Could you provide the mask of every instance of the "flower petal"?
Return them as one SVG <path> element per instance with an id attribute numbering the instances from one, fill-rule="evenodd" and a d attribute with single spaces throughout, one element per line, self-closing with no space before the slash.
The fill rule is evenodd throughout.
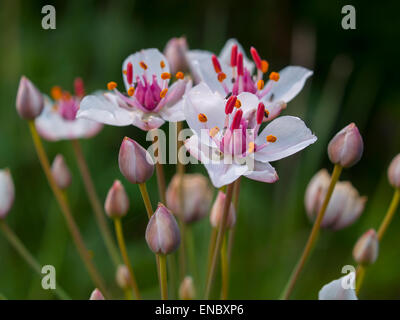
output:
<path id="1" fill-rule="evenodd" d="M 14 202 L 15 194 L 15 189 L 13 181 L 9 170 L 7 169 L 1 169 L 0 172 L 0 219 L 1 219 L 5 218 L 12 206 Z"/>
<path id="2" fill-rule="evenodd" d="M 350 288 L 354 287 L 355 275 L 356 273 L 352 272 L 346 276 L 331 282 L 322 287 L 322 288 L 319 292 L 318 299 L 321 300 L 358 300 L 354 289 Z M 350 286 L 351 282 L 354 283 Z"/>
<path id="3" fill-rule="evenodd" d="M 199 61 L 200 62 L 202 63 L 208 60 L 209 61 L 211 60 L 212 52 L 207 51 L 203 50 L 189 50 L 186 55 L 190 71 L 193 78 L 196 84 L 200 83 L 201 81 L 200 70 L 199 72 L 200 65 Z"/>
<path id="4" fill-rule="evenodd" d="M 241 103 L 241 109 L 243 112 L 243 117 L 247 118 L 248 116 L 253 115 L 257 110 L 259 102 L 260 102 L 257 96 L 251 93 L 247 92 L 243 92 L 238 95 L 237 98 Z"/>
<path id="5" fill-rule="evenodd" d="M 258 162 L 260 161 L 255 161 L 254 163 L 254 167 L 252 171 L 249 171 L 244 174 L 247 178 L 258 181 L 268 183 L 272 183 L 276 182 L 279 178 L 277 174 L 275 169 L 268 163 Z"/>
<path id="6" fill-rule="evenodd" d="M 303 149 L 317 140 L 317 137 L 313 135 L 309 128 L 307 128 L 303 121 L 299 118 L 291 116 L 283 116 L 274 120 L 264 128 L 260 135 L 256 139 L 256 144 L 259 145 L 266 143 L 266 136 L 273 135 L 278 139 L 274 142 L 268 143 L 267 146 L 255 153 L 255 159 L 264 162 L 268 162 L 278 160 L 289 156 Z"/>
<path id="7" fill-rule="evenodd" d="M 148 113 L 144 113 L 140 110 L 136 110 L 131 114 L 133 115 L 132 124 L 137 127 L 145 131 L 147 131 L 158 128 L 163 125 L 165 121 L 158 114 Z"/>
<path id="8" fill-rule="evenodd" d="M 272 84 L 272 90 L 262 99 L 266 105 L 272 102 L 279 101 L 283 101 L 287 103 L 293 99 L 302 89 L 306 81 L 313 73 L 312 71 L 303 67 L 297 66 L 287 66 L 279 72 L 280 76 L 279 81 L 275 83 L 274 81 L 270 80 L 267 82 L 266 87 Z"/>
<path id="9" fill-rule="evenodd" d="M 215 163 L 211 162 L 207 164 L 204 164 L 208 172 L 211 181 L 213 185 L 217 188 L 227 185 L 237 180 L 241 176 L 245 174 L 248 169 L 246 165 L 241 165 L 234 163 L 230 164 L 226 164 L 222 159 L 219 163 Z"/>
<path id="10" fill-rule="evenodd" d="M 230 66 L 231 52 L 232 47 L 235 43 L 238 47 L 238 52 L 242 52 L 243 54 L 243 61 L 244 67 L 248 69 L 251 75 L 254 69 L 254 63 L 250 60 L 248 59 L 242 46 L 236 39 L 232 38 L 228 40 L 227 41 L 224 46 L 220 53 L 219 58 L 220 62 L 226 66 Z"/>

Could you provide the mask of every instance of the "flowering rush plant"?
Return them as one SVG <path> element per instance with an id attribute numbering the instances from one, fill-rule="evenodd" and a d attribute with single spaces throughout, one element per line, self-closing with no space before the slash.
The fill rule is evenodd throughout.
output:
<path id="1" fill-rule="evenodd" d="M 241 189 L 246 189 L 246 183 L 281 183 L 272 163 L 297 153 L 317 142 L 317 134 L 301 119 L 291 115 L 288 105 L 300 92 L 313 72 L 301 66 L 288 66 L 278 72 L 271 69 L 268 61 L 252 46 L 247 52 L 236 39 L 229 39 L 218 56 L 208 51 L 190 50 L 185 38 L 172 38 L 162 53 L 156 48 L 139 50 L 122 61 L 122 84 L 112 81 L 92 94 L 86 95 L 82 78 L 75 79 L 73 94 L 56 85 L 49 90 L 51 98 L 44 94 L 26 77 L 22 77 L 17 91 L 16 108 L 20 117 L 27 121 L 40 164 L 65 220 L 72 240 L 92 283 L 85 296 L 91 300 L 154 298 L 154 290 L 145 287 L 145 282 L 158 281 L 161 299 L 229 298 L 229 271 L 233 261 L 235 229 L 243 227 L 236 216 L 247 214 L 239 205 Z M 364 147 L 363 139 L 355 123 L 351 123 L 333 136 L 326 149 L 334 170 L 320 169 L 304 188 L 305 212 L 312 225 L 308 239 L 297 263 L 282 290 L 281 299 L 289 299 L 317 240 L 321 229 L 340 230 L 355 224 L 368 204 L 367 200 L 350 181 L 339 181 L 341 172 L 354 166 L 361 160 Z M 161 161 L 167 140 L 153 134 L 154 143 L 147 149 L 139 143 L 140 138 L 121 137 L 119 151 L 112 166 L 118 167 L 122 175 L 109 182 L 110 188 L 105 197 L 99 197 L 78 139 L 97 136 L 104 124 L 115 126 L 134 126 L 152 134 L 166 123 L 177 124 L 178 142 L 171 133 L 169 139 L 178 155 L 176 172 L 168 184 Z M 357 241 L 352 252 L 358 267 L 343 276 L 315 289 L 315 298 L 357 300 L 368 267 L 378 259 L 379 245 L 400 202 L 400 155 L 396 155 L 388 170 L 389 182 L 395 190 L 393 200 L 379 229 L 368 229 Z M 109 257 L 115 268 L 115 287 L 99 270 L 81 233 L 81 226 L 75 221 L 74 208 L 66 196 L 74 178 L 64 154 L 58 153 L 51 165 L 41 137 L 48 141 L 71 140 L 88 199 L 92 207 L 107 254 L 99 253 L 101 257 Z M 147 227 L 142 229 L 139 223 L 137 229 L 155 258 L 151 262 L 158 279 L 142 281 L 144 276 L 136 274 L 138 261 L 145 258 L 136 254 L 134 260 L 128 253 L 124 231 L 124 218 L 130 213 L 131 195 L 124 189 L 127 184 L 135 185 L 134 190 L 140 193 L 147 216 Z M 40 265 L 7 223 L 7 217 L 22 190 L 21 184 L 14 185 L 11 169 L 2 169 L 0 173 L 0 229 L 24 260 L 40 275 Z M 192 226 L 203 221 L 209 217 L 209 239 L 207 259 L 196 264 L 196 260 L 203 256 L 195 247 Z M 159 197 L 147 191 L 147 183 L 156 175 Z M 62 288 L 63 278 L 54 293 L 59 299 L 71 299 L 70 295 Z M 221 265 L 220 282 L 216 279 Z M 189 168 L 199 172 L 187 174 Z M 110 231 L 110 220 L 116 231 Z M 183 134 L 186 126 L 190 136 Z"/>

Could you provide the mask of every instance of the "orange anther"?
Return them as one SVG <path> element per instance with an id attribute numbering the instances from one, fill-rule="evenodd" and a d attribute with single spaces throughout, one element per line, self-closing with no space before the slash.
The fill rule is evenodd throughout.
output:
<path id="1" fill-rule="evenodd" d="M 202 113 L 199 113 L 198 116 L 198 120 L 203 123 L 207 122 L 207 120 L 208 120 L 206 115 Z"/>
<path id="2" fill-rule="evenodd" d="M 175 77 L 178 79 L 184 79 L 184 75 L 182 71 L 181 73 L 180 71 L 176 73 Z"/>
<path id="3" fill-rule="evenodd" d="M 162 69 L 165 68 L 165 63 L 162 59 L 160 62 L 160 66 Z"/>
<path id="4" fill-rule="evenodd" d="M 129 91 L 127 92 L 129 96 L 133 96 L 135 91 L 135 88 L 133 87 L 131 87 L 127 90 Z"/>
<path id="5" fill-rule="evenodd" d="M 255 149 L 255 143 L 253 142 L 249 142 L 248 154 L 249 153 L 253 153 Z"/>
<path id="6" fill-rule="evenodd" d="M 109 82 L 108 81 L 107 88 L 109 90 L 113 90 L 117 87 L 117 83 L 113 81 Z"/>
<path id="7" fill-rule="evenodd" d="M 264 82 L 261 78 L 257 83 L 257 86 L 258 90 L 262 90 L 264 87 Z"/>
<path id="8" fill-rule="evenodd" d="M 171 74 L 167 72 L 163 72 L 161 75 L 161 77 L 163 80 L 170 79 L 171 78 Z"/>
<path id="9" fill-rule="evenodd" d="M 265 73 L 268 71 L 269 65 L 269 64 L 266 60 L 262 60 L 261 63 L 261 70 L 264 74 Z"/>
<path id="10" fill-rule="evenodd" d="M 235 107 L 239 109 L 241 106 L 241 102 L 238 98 L 235 103 Z"/>
<path id="11" fill-rule="evenodd" d="M 51 95 L 54 100 L 58 100 L 61 99 L 63 94 L 62 91 L 61 87 L 57 86 L 55 86 L 51 88 Z"/>
<path id="12" fill-rule="evenodd" d="M 277 140 L 276 136 L 270 135 L 269 134 L 266 138 L 267 142 L 269 142 L 273 143 Z"/>
<path id="13" fill-rule="evenodd" d="M 141 68 L 144 68 L 142 69 L 147 70 L 148 66 L 147 68 L 147 64 L 143 61 L 142 60 L 139 64 Z"/>
<path id="14" fill-rule="evenodd" d="M 223 82 L 226 78 L 226 74 L 222 72 L 219 72 L 217 78 L 218 76 L 218 81 L 221 82 Z"/>
<path id="15" fill-rule="evenodd" d="M 160 98 L 164 98 L 166 95 L 168 91 L 168 88 L 163 89 L 160 93 Z"/>
<path id="16" fill-rule="evenodd" d="M 219 131 L 220 129 L 216 126 L 217 127 L 212 128 L 209 133 L 209 134 L 211 137 L 215 137 L 215 136 Z"/>
<path id="17" fill-rule="evenodd" d="M 277 81 L 281 78 L 280 77 L 279 73 L 275 72 L 271 72 L 269 76 L 270 80 Z"/>

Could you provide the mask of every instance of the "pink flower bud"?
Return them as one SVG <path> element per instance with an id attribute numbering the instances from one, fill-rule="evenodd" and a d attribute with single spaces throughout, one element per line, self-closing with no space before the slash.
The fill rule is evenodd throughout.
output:
<path id="1" fill-rule="evenodd" d="M 210 217 L 210 221 L 211 225 L 215 228 L 219 227 L 222 221 L 223 215 L 224 206 L 226 195 L 224 192 L 220 191 L 219 192 L 211 210 Z M 231 202 L 230 209 L 228 215 L 226 224 L 226 228 L 231 228 L 235 225 L 236 221 L 236 213 L 233 205 Z"/>
<path id="2" fill-rule="evenodd" d="M 180 243 L 180 233 L 179 228 L 176 221 L 174 217 L 171 213 L 163 204 L 159 203 L 157 210 L 155 212 L 150 219 L 148 223 L 145 236 L 147 243 L 149 247 L 154 253 L 161 254 L 168 254 L 174 252 L 179 247 Z"/>
<path id="3" fill-rule="evenodd" d="M 184 174 L 182 180 L 182 186 L 180 186 L 181 180 L 181 176 L 176 173 L 172 179 L 167 189 L 166 196 L 167 205 L 175 215 L 178 215 L 186 224 L 191 223 L 199 220 L 206 216 L 211 205 L 212 197 L 212 191 L 208 182 L 207 178 L 200 174 Z M 183 194 L 183 204 L 181 201 L 179 196 L 181 191 Z M 181 210 L 181 205 L 183 205 L 183 210 Z"/>
<path id="4" fill-rule="evenodd" d="M 130 275 L 130 273 L 128 269 L 125 265 L 119 265 L 117 269 L 116 277 L 116 281 L 118 285 L 121 289 L 126 289 L 132 287 L 132 279 Z"/>
<path id="5" fill-rule="evenodd" d="M 379 248 L 379 241 L 376 233 L 374 229 L 370 229 L 359 238 L 353 250 L 353 257 L 356 262 L 360 264 L 365 265 L 373 264 L 376 260 L 378 256 Z"/>
<path id="6" fill-rule="evenodd" d="M 70 185 L 72 180 L 70 171 L 65 161 L 64 157 L 60 154 L 58 154 L 53 161 L 51 169 L 52 174 L 57 185 L 61 190 L 67 189 Z"/>
<path id="7" fill-rule="evenodd" d="M 354 165 L 361 159 L 363 151 L 363 141 L 361 136 L 357 127 L 353 122 L 340 131 L 333 137 L 328 146 L 328 154 L 330 159 L 332 163 L 340 165 L 345 168 L 348 168 Z"/>
<path id="8" fill-rule="evenodd" d="M 391 185 L 396 188 L 400 188 L 400 154 L 398 154 L 392 161 L 389 167 L 388 172 L 388 178 Z"/>
<path id="9" fill-rule="evenodd" d="M 186 55 L 188 48 L 187 42 L 185 37 L 178 38 L 173 38 L 168 41 L 164 50 L 164 54 L 169 64 L 170 68 L 170 71 L 173 75 L 179 71 L 183 72 L 188 70 L 188 65 Z"/>
<path id="10" fill-rule="evenodd" d="M 89 301 L 90 300 L 105 300 L 104 296 L 103 295 L 100 291 L 100 290 L 96 288 L 91 294 Z"/>
<path id="11" fill-rule="evenodd" d="M 121 172 L 125 177 L 129 181 L 134 184 L 138 184 L 146 182 L 153 174 L 154 170 L 154 163 L 149 153 L 135 141 L 127 137 L 125 137 L 122 142 L 119 153 L 119 167 Z"/>
<path id="12" fill-rule="evenodd" d="M 120 218 L 126 215 L 129 209 L 129 199 L 127 194 L 123 186 L 119 180 L 115 180 L 112 186 L 109 190 L 106 198 L 105 205 L 105 211 L 107 215 L 111 218 Z"/>
<path id="13" fill-rule="evenodd" d="M 41 114 L 44 106 L 44 100 L 42 95 L 40 92 L 33 84 L 29 79 L 24 76 L 22 76 L 20 80 L 16 101 L 16 107 L 19 114 L 21 118 L 28 120 L 32 120 Z"/>
<path id="14" fill-rule="evenodd" d="M 14 184 L 11 175 L 10 171 L 7 169 L 2 169 L 4 170 L 0 170 L 0 219 L 4 219 L 7 215 L 11 208 L 14 202 L 15 193 Z"/>
<path id="15" fill-rule="evenodd" d="M 195 299 L 196 295 L 192 277 L 188 276 L 186 276 L 183 280 L 179 288 L 179 296 L 180 300 L 191 300 Z"/>
<path id="16" fill-rule="evenodd" d="M 324 216 L 321 225 L 322 228 L 326 228 L 334 230 L 340 230 L 350 225 L 356 221 L 362 213 L 365 206 L 366 197 L 361 197 L 356 189 L 352 185 L 350 182 L 344 181 L 346 182 L 337 182 Z M 312 178 L 306 190 L 305 197 L 305 205 L 307 214 L 310 220 L 314 221 L 323 203 L 328 188 L 330 183 L 330 176 L 326 170 L 322 169 Z"/>

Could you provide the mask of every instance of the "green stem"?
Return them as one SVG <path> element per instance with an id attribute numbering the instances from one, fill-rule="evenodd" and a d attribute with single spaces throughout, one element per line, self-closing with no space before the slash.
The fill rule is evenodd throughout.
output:
<path id="1" fill-rule="evenodd" d="M 94 185 L 89 169 L 82 150 L 81 146 L 78 140 L 71 140 L 73 148 L 77 161 L 78 165 L 84 184 L 89 200 L 93 209 L 94 214 L 101 233 L 105 244 L 109 254 L 115 266 L 118 266 L 120 263 L 120 259 L 117 248 L 113 240 L 111 232 L 107 224 L 106 217 L 101 204 Z"/>
<path id="2" fill-rule="evenodd" d="M 198 277 L 196 265 L 196 258 L 193 233 L 192 226 L 187 224 L 186 229 L 186 235 L 185 233 L 186 239 L 186 243 L 188 255 L 190 263 L 190 269 L 193 275 L 193 279 L 198 279 Z"/>
<path id="3" fill-rule="evenodd" d="M 229 268 L 228 264 L 227 245 L 227 235 L 225 234 L 222 247 L 221 250 L 221 267 L 222 281 L 222 285 L 221 296 L 222 300 L 227 300 L 228 296 L 229 278 Z"/>
<path id="4" fill-rule="evenodd" d="M 167 279 L 166 259 L 166 256 L 162 254 L 158 254 L 159 268 L 159 277 L 160 283 L 161 299 L 164 300 L 168 300 L 168 296 Z"/>
<path id="5" fill-rule="evenodd" d="M 141 183 L 140 185 L 139 183 L 139 187 L 141 194 L 146 210 L 149 220 L 153 214 L 153 211 L 147 188 L 145 183 Z"/>
<path id="6" fill-rule="evenodd" d="M 323 203 L 319 211 L 311 232 L 301 257 L 292 273 L 286 286 L 281 296 L 281 299 L 288 300 L 293 290 L 297 280 L 305 264 L 318 237 L 317 237 L 319 232 L 321 223 L 323 219 L 324 215 L 335 186 L 340 176 L 342 169 L 341 165 L 335 164 L 330 183 Z"/>
<path id="7" fill-rule="evenodd" d="M 31 254 L 18 237 L 8 225 L 5 220 L 0 219 L 0 228 L 7 239 L 14 248 L 31 268 L 40 276 L 44 276 L 41 271 L 42 268 L 38 262 Z M 61 286 L 57 282 L 55 292 L 59 299 L 64 300 L 71 300 L 68 294 L 63 290 Z"/>

